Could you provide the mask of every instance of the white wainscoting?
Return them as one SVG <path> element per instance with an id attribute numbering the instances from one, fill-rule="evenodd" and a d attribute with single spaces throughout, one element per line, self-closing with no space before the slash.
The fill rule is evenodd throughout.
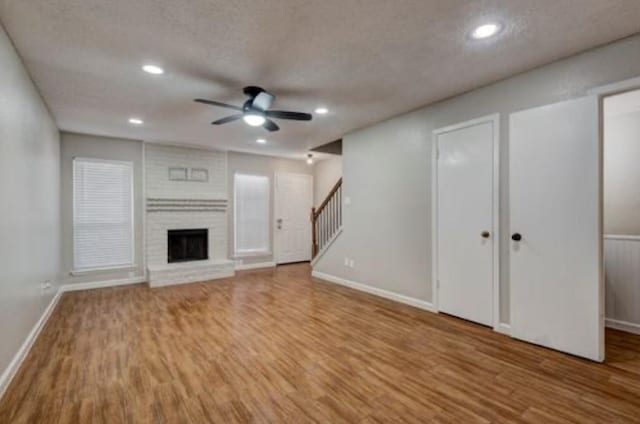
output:
<path id="1" fill-rule="evenodd" d="M 604 246 L 606 326 L 640 334 L 640 236 L 610 235 L 604 235 Z"/>

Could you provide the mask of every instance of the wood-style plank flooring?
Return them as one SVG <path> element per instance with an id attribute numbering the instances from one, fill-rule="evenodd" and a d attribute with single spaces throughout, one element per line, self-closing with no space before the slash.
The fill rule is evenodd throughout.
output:
<path id="1" fill-rule="evenodd" d="M 518 422 L 541 423 L 640 423 L 640 337 L 607 330 L 607 364 L 597 364 L 514 340 L 483 327 L 446 316 L 429 313 L 311 278 L 307 264 L 281 267 L 276 270 L 247 271 L 229 279 L 156 289 L 138 285 L 65 294 L 0 404 L 0 423 L 229 423 L 233 422 L 334 423 L 442 422 L 459 423 Z"/>

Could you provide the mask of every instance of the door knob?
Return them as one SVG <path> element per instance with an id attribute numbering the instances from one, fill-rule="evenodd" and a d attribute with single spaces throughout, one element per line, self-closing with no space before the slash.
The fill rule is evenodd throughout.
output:
<path id="1" fill-rule="evenodd" d="M 484 231 L 481 233 L 481 237 L 486 239 L 490 237 L 490 232 L 488 231 Z"/>
<path id="2" fill-rule="evenodd" d="M 522 240 L 522 235 L 519 233 L 513 233 L 511 237 L 512 240 L 518 242 Z"/>

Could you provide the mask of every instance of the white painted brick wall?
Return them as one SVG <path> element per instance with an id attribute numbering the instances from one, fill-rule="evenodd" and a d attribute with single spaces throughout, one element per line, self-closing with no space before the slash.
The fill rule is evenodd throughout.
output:
<path id="1" fill-rule="evenodd" d="M 150 271 L 150 282 L 151 286 L 177 283 L 209 279 L 216 275 L 227 276 L 233 269 L 232 262 L 228 260 L 227 228 L 228 224 L 227 211 L 147 211 L 146 216 L 146 252 L 147 266 Z M 226 152 L 212 151 L 178 147 L 145 144 L 146 198 L 179 199 L 227 199 L 227 159 Z M 196 260 L 191 267 L 188 263 L 182 263 L 174 269 L 166 269 L 168 262 L 167 231 L 173 229 L 197 229 L 206 227 L 209 231 L 209 264 Z M 171 167 L 202 168 L 209 170 L 209 178 L 208 182 L 186 181 L 169 181 L 169 171 Z"/>
<path id="2" fill-rule="evenodd" d="M 195 149 L 161 145 L 146 143 L 145 148 L 146 198 L 191 198 L 195 199 L 210 198 L 227 199 L 227 152 Z M 168 179 L 169 168 L 173 167 L 192 168 L 201 168 L 209 170 L 209 182 L 179 181 L 172 181 Z"/>
<path id="3" fill-rule="evenodd" d="M 149 277 L 149 282 L 151 287 L 155 287 L 210 280 L 215 279 L 229 277 L 235 274 L 234 264 L 231 260 L 224 263 L 206 263 L 205 265 L 199 264 L 198 266 L 187 268 L 176 268 L 160 270 L 150 270 Z"/>

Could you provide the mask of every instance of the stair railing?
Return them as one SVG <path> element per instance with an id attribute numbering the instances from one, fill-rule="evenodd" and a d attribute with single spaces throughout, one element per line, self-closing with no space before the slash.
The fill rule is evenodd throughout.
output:
<path id="1" fill-rule="evenodd" d="M 318 208 L 313 207 L 311 212 L 312 230 L 312 257 L 315 257 L 331 240 L 336 233 L 342 226 L 342 179 L 341 177 Z"/>

